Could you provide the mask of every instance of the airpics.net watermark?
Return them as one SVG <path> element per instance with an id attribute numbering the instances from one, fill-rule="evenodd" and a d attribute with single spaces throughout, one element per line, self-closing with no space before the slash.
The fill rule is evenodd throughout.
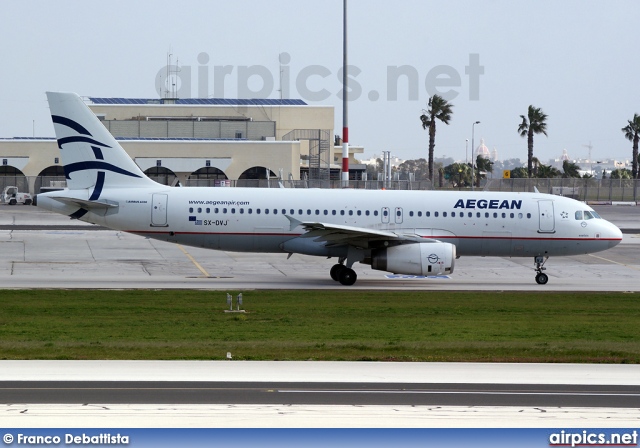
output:
<path id="1" fill-rule="evenodd" d="M 342 101 L 343 95 L 342 85 L 343 71 L 342 66 L 334 71 L 322 65 L 309 65 L 292 74 L 290 54 L 284 52 L 279 55 L 280 68 L 278 73 L 274 74 L 269 68 L 262 65 L 241 66 L 225 65 L 210 65 L 210 56 L 205 51 L 197 56 L 198 65 L 195 69 L 189 65 L 168 64 L 158 70 L 155 80 L 155 88 L 161 98 L 175 95 L 178 98 L 229 98 L 228 91 L 234 85 L 237 89 L 234 98 L 272 98 L 277 91 L 279 97 L 284 99 L 297 98 L 312 102 L 327 101 L 333 94 Z M 416 67 L 410 65 L 386 66 L 386 86 L 367 90 L 366 97 L 371 102 L 382 100 L 391 101 L 405 100 L 419 101 L 436 94 L 449 101 L 457 97 L 466 89 L 469 101 L 478 101 L 480 97 L 480 78 L 484 73 L 484 66 L 480 65 L 480 54 L 470 53 L 462 75 L 455 67 L 447 65 L 435 65 L 422 74 Z M 363 97 L 364 89 L 359 80 L 362 71 L 357 65 L 347 65 L 348 81 L 348 101 L 357 101 Z M 336 92 L 328 91 L 329 84 L 335 83 L 330 79 L 334 76 L 340 89 Z"/>

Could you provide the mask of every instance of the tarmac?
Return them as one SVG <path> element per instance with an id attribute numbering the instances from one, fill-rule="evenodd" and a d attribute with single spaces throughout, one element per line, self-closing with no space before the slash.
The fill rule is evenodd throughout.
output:
<path id="1" fill-rule="evenodd" d="M 529 258 L 465 257 L 458 258 L 453 275 L 434 278 L 390 275 L 361 264 L 353 265 L 359 277 L 355 286 L 345 287 L 331 280 L 328 273 L 335 260 L 294 254 L 290 259 L 284 254 L 263 254 L 224 252 L 178 245 L 102 228 L 33 207 L 0 205 L 0 288 L 97 288 L 101 289 L 140 288 L 227 290 L 282 289 L 304 289 L 417 290 L 613 291 L 640 291 L 640 207 L 595 206 L 602 216 L 624 229 L 623 241 L 613 249 L 589 255 L 550 258 L 546 265 L 549 282 L 545 285 L 536 285 L 533 260 Z"/>

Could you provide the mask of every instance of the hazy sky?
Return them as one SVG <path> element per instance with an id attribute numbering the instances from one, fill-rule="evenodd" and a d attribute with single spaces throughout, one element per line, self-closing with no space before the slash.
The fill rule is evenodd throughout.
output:
<path id="1" fill-rule="evenodd" d="M 367 156 L 387 149 L 400 159 L 427 157 L 428 135 L 418 120 L 430 94 L 448 92 L 455 107 L 450 126 L 438 124 L 435 155 L 464 159 L 466 138 L 471 146 L 472 122 L 479 120 L 475 133 L 476 147 L 482 137 L 490 150 L 497 148 L 500 158 L 526 158 L 526 141 L 515 132 L 530 103 L 548 113 L 548 137 L 535 136 L 535 155 L 543 161 L 560 156 L 565 148 L 572 158 L 587 158 L 588 150 L 583 145 L 592 143 L 594 161 L 608 157 L 630 159 L 631 146 L 620 130 L 640 109 L 640 62 L 637 51 L 640 4 L 637 0 L 601 1 L 501 1 L 349 0 L 349 63 L 358 68 L 349 72 L 361 93 L 349 105 L 350 143 L 365 146 Z M 207 1 L 55 1 L 5 0 L 0 3 L 0 51 L 2 66 L 0 97 L 0 137 L 32 136 L 34 119 L 36 136 L 54 136 L 44 92 L 48 90 L 74 91 L 84 96 L 157 98 L 156 75 L 163 74 L 169 49 L 182 67 L 181 78 L 191 70 L 191 80 L 182 78 L 182 96 L 198 97 L 201 92 L 229 98 L 257 96 L 279 98 L 279 55 L 284 53 L 285 92 L 312 104 L 335 105 L 335 133 L 341 133 L 342 123 L 339 70 L 342 64 L 342 1 L 281 0 Z M 215 66 L 227 66 L 227 77 Z"/>

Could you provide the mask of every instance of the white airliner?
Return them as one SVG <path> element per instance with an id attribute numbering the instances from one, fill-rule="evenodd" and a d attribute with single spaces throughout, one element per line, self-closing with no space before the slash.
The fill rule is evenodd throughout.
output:
<path id="1" fill-rule="evenodd" d="M 358 277 L 352 267 L 357 262 L 368 264 L 373 269 L 399 274 L 421 276 L 450 275 L 454 270 L 455 259 L 460 256 L 532 257 L 537 283 L 544 284 L 548 281 L 544 265 L 548 257 L 584 254 L 610 249 L 621 241 L 622 233 L 615 225 L 603 219 L 589 206 L 569 198 L 537 193 L 353 190 L 222 188 L 174 188 L 156 183 L 144 174 L 82 100 L 74 93 L 47 93 L 68 186 L 65 190 L 37 195 L 37 206 L 80 220 L 152 238 L 186 245 L 229 251 L 303 254 L 339 258 L 330 271 L 331 279 L 346 285 L 353 285 Z"/>

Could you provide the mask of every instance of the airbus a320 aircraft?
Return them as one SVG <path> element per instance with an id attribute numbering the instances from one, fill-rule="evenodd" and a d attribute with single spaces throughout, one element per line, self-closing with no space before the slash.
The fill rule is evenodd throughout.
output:
<path id="1" fill-rule="evenodd" d="M 82 100 L 74 93 L 47 93 L 68 189 L 37 195 L 37 206 L 80 220 L 147 237 L 186 245 L 229 251 L 303 254 L 339 258 L 330 271 L 332 279 L 344 285 L 353 285 L 358 277 L 352 267 L 357 262 L 370 265 L 372 269 L 399 274 L 424 276 L 453 274 L 455 259 L 460 256 L 532 257 L 537 283 L 544 284 L 548 281 L 544 265 L 548 257 L 584 254 L 610 249 L 622 240 L 622 232 L 585 204 L 568 198 L 538 193 L 353 190 L 225 188 L 174 188 L 156 183 L 144 174 Z"/>

